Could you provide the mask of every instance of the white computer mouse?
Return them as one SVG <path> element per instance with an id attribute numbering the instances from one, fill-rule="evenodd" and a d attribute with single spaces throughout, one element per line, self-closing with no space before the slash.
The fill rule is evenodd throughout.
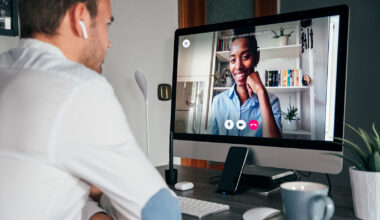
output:
<path id="1" fill-rule="evenodd" d="M 194 186 L 195 185 L 191 182 L 183 181 L 184 182 L 180 182 L 176 183 L 174 187 L 178 190 L 179 190 L 183 191 L 192 189 Z"/>
<path id="2" fill-rule="evenodd" d="M 246 220 L 262 220 L 264 219 L 273 217 L 277 215 L 281 212 L 280 210 L 268 207 L 257 207 L 247 210 L 243 215 L 243 219 Z"/>

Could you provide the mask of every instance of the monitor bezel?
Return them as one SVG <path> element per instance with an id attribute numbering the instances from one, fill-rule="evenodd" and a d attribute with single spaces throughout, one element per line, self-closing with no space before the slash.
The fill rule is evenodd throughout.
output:
<path id="1" fill-rule="evenodd" d="M 234 29 L 250 25 L 258 26 L 262 25 L 296 21 L 306 19 L 313 19 L 323 17 L 339 15 L 340 19 L 338 42 L 337 78 L 336 90 L 335 109 L 334 136 L 342 139 L 344 132 L 344 121 L 345 95 L 347 59 L 349 8 L 345 5 L 336 6 L 309 10 L 248 19 L 207 25 L 187 28 L 177 29 L 175 32 L 174 49 L 173 64 L 172 97 L 171 116 L 170 130 L 173 134 L 173 139 L 180 140 L 238 144 L 245 145 L 274 146 L 276 147 L 317 150 L 342 152 L 343 148 L 340 143 L 342 142 L 334 138 L 334 141 L 308 140 L 281 138 L 248 137 L 238 136 L 214 135 L 201 134 L 176 133 L 174 130 L 175 114 L 178 56 L 179 36 L 186 35 L 219 31 L 229 29 Z"/>

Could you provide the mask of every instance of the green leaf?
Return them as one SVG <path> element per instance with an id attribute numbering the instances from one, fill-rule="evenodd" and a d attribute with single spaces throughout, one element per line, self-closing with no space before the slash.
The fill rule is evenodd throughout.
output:
<path id="1" fill-rule="evenodd" d="M 365 171 L 367 170 L 363 164 L 359 163 L 355 160 L 349 157 L 342 155 L 334 153 L 327 153 L 325 154 L 330 155 L 342 158 L 345 160 L 346 160 L 356 167 L 359 170 Z"/>
<path id="2" fill-rule="evenodd" d="M 376 143 L 377 147 L 377 151 L 380 152 L 380 139 L 379 135 L 376 130 L 375 127 L 375 123 L 373 123 L 372 126 L 375 136 L 374 139 L 375 140 L 377 144 Z"/>
<path id="3" fill-rule="evenodd" d="M 359 159 L 362 164 L 364 164 L 364 167 L 367 168 L 367 160 L 368 156 L 359 146 L 352 142 L 348 140 L 337 137 L 334 138 L 338 140 L 344 141 L 344 143 L 334 142 L 335 143 L 341 145 L 345 147 L 353 153 Z M 350 145 L 347 145 L 348 144 Z"/>
<path id="4" fill-rule="evenodd" d="M 378 152 L 378 147 L 376 141 L 376 140 L 373 135 L 368 134 L 370 135 L 368 135 L 368 140 L 369 144 L 373 150 L 373 153 Z"/>
<path id="5" fill-rule="evenodd" d="M 281 113 L 285 119 L 286 120 L 290 121 L 295 120 L 299 120 L 299 118 L 297 116 L 297 111 L 298 111 L 297 107 L 289 105 L 288 109 L 287 107 L 287 112 L 281 112 Z"/>
<path id="6" fill-rule="evenodd" d="M 283 35 L 289 37 L 294 33 L 294 32 L 295 31 L 291 31 L 290 33 Z"/>
<path id="7" fill-rule="evenodd" d="M 358 145 L 346 139 L 341 138 L 337 137 L 334 138 L 338 140 L 344 141 L 344 143 L 333 142 L 346 147 L 352 150 L 356 154 L 365 162 L 368 156 Z M 345 145 L 345 143 L 349 144 L 350 145 Z"/>
<path id="8" fill-rule="evenodd" d="M 275 31 L 272 31 L 274 34 L 273 38 L 276 39 L 280 37 Z"/>
<path id="9" fill-rule="evenodd" d="M 380 170 L 380 153 L 378 152 L 373 153 L 375 154 L 370 155 L 368 163 L 368 170 L 370 171 L 379 172 Z"/>
<path id="10" fill-rule="evenodd" d="M 360 128 L 357 129 L 360 131 L 361 135 L 361 137 L 366 146 L 371 149 L 372 153 L 374 153 L 376 149 L 375 150 L 371 144 L 371 139 L 368 133 L 364 130 Z"/>
<path id="11" fill-rule="evenodd" d="M 372 154 L 373 153 L 371 148 L 365 140 L 366 139 L 363 139 L 362 135 L 362 133 L 360 132 L 361 131 L 355 128 L 349 124 L 347 124 L 345 125 L 351 129 L 361 137 L 362 137 L 362 138 L 364 141 L 366 144 L 365 146 L 366 146 L 369 153 L 370 154 Z"/>
<path id="12" fill-rule="evenodd" d="M 363 167 L 366 169 L 368 169 L 368 165 L 367 164 L 368 160 L 366 160 L 361 157 L 355 152 L 354 151 L 352 148 L 347 148 L 348 150 L 352 152 L 354 157 L 352 158 L 350 158 L 358 162 L 359 163 L 363 164 Z"/>

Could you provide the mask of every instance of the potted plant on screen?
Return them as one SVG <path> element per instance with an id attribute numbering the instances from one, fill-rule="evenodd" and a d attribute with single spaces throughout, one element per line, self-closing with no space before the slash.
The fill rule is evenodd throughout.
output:
<path id="1" fill-rule="evenodd" d="M 224 68 L 222 71 L 222 75 L 225 80 L 225 87 L 230 87 L 232 86 L 234 81 L 231 73 L 229 69 L 230 68 Z"/>
<path id="2" fill-rule="evenodd" d="M 283 125 L 285 130 L 297 130 L 297 120 L 299 120 L 299 118 L 297 116 L 298 112 L 297 114 L 298 109 L 295 106 L 289 105 L 289 107 L 287 110 L 287 112 L 281 112 L 281 113 L 285 120 L 285 122 Z"/>
<path id="3" fill-rule="evenodd" d="M 281 46 L 288 45 L 288 40 L 290 36 L 291 36 L 294 31 L 292 31 L 286 34 L 284 33 L 284 29 L 285 28 L 281 27 L 280 28 L 279 34 L 276 33 L 278 32 L 272 31 L 274 34 L 272 38 L 277 39 L 278 41 L 278 45 Z"/>
<path id="4" fill-rule="evenodd" d="M 345 147 L 353 153 L 354 157 L 348 157 L 348 156 L 331 153 L 329 154 L 340 157 L 354 165 L 349 168 L 355 215 L 361 219 L 380 219 L 380 138 L 374 124 L 372 124 L 373 135 L 360 128 L 356 128 L 350 125 L 346 124 L 346 126 L 358 134 L 363 141 L 362 146 L 344 138 L 335 138 L 344 142 L 339 144 Z"/>

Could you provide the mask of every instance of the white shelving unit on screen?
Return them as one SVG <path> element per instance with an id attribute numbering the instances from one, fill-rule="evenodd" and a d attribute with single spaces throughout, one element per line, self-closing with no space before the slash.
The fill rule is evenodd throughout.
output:
<path id="1" fill-rule="evenodd" d="M 285 87 L 281 86 L 277 87 L 271 87 L 267 86 L 266 88 L 268 92 L 278 95 L 283 97 L 287 95 L 291 96 L 296 97 L 296 100 L 292 100 L 292 105 L 296 106 L 298 110 L 298 115 L 301 119 L 298 122 L 298 130 L 289 130 L 283 129 L 283 135 L 298 135 L 307 136 L 311 139 L 315 139 L 316 135 L 315 128 L 315 112 L 314 89 L 313 84 L 309 86 L 291 86 Z M 260 61 L 273 59 L 275 61 L 273 63 L 277 62 L 283 58 L 287 59 L 291 59 L 295 61 L 295 65 L 291 68 L 301 70 L 301 55 L 302 46 L 300 43 L 300 27 L 298 23 L 296 23 L 287 26 L 288 30 L 294 30 L 295 41 L 293 45 L 279 46 L 272 46 L 268 47 L 260 48 Z M 307 73 L 313 78 L 313 54 L 311 49 L 306 52 L 309 56 L 308 63 L 309 68 Z M 304 108 L 307 103 L 303 103 L 302 96 L 308 95 L 309 99 L 309 108 Z M 303 108 L 307 109 L 309 115 L 310 115 L 309 120 L 299 114 L 304 110 Z M 282 106 L 282 111 L 285 112 L 287 111 L 287 107 Z M 282 119 L 283 125 L 285 122 L 284 117 Z M 279 29 L 279 27 L 275 27 L 275 31 Z M 271 31 L 274 29 L 269 29 L 266 31 Z M 300 126 L 303 124 L 305 126 Z"/>

